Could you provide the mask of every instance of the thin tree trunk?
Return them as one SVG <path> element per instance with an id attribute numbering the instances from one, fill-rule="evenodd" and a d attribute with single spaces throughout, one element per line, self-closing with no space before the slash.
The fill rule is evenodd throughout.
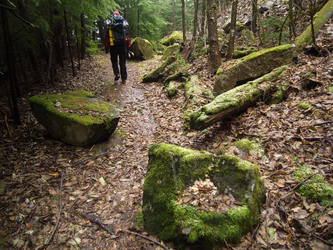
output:
<path id="1" fill-rule="evenodd" d="M 86 34 L 85 23 L 84 15 L 82 12 L 80 17 L 81 21 L 81 58 L 84 59 L 85 59 L 85 51 L 86 53 L 85 42 L 86 35 L 85 32 Z"/>
<path id="2" fill-rule="evenodd" d="M 137 14 L 137 36 L 140 37 L 140 7 L 138 7 Z"/>
<path id="3" fill-rule="evenodd" d="M 194 40 L 196 36 L 197 30 L 197 26 L 198 12 L 198 8 L 199 0 L 194 0 L 194 8 L 195 6 L 194 18 L 193 29 L 192 40 Z"/>
<path id="4" fill-rule="evenodd" d="M 199 33 L 199 37 L 203 37 L 205 35 L 206 31 L 206 17 L 207 19 L 206 10 L 206 0 L 202 0 L 202 13 L 201 28 L 201 32 Z"/>
<path id="5" fill-rule="evenodd" d="M 253 34 L 257 34 L 257 27 L 258 11 L 257 4 L 258 0 L 252 0 L 252 18 L 251 29 Z"/>
<path id="6" fill-rule="evenodd" d="M 81 64 L 80 50 L 79 45 L 79 41 L 77 29 L 75 26 L 76 41 L 77 56 L 78 58 L 78 70 L 80 70 Z M 105 37 L 104 39 L 103 37 L 103 41 L 104 41 L 102 44 L 104 44 Z M 101 35 L 102 37 L 104 36 L 102 35 Z"/>
<path id="7" fill-rule="evenodd" d="M 227 57 L 226 55 L 227 60 L 229 60 L 233 57 L 234 53 L 234 44 L 236 32 L 236 24 L 237 10 L 238 0 L 233 0 L 232 8 L 231 21 L 231 26 L 230 35 L 229 39 Z"/>
<path id="8" fill-rule="evenodd" d="M 0 8 L 1 10 L 2 24 L 3 32 L 3 36 L 5 45 L 6 55 L 8 67 L 10 84 L 11 98 L 13 110 L 13 115 L 14 121 L 17 125 L 21 124 L 20 116 L 17 101 L 17 97 L 15 89 L 15 71 L 14 64 L 12 46 L 11 48 L 10 34 L 8 22 L 7 12 L 4 8 Z M 3 0 L 0 3 L 5 6 L 7 1 Z"/>
<path id="9" fill-rule="evenodd" d="M 289 19 L 290 23 L 289 21 L 290 31 L 290 40 L 294 37 L 296 37 L 295 27 L 293 15 L 293 1 L 291 0 L 289 0 Z"/>
<path id="10" fill-rule="evenodd" d="M 64 12 L 64 16 L 65 26 L 67 37 L 68 48 L 71 62 L 72 68 L 72 74 L 74 78 L 76 74 L 75 72 L 75 68 L 73 60 L 71 48 L 70 37 L 68 29 L 67 19 L 67 15 L 65 10 Z"/>
<path id="11" fill-rule="evenodd" d="M 182 6 L 182 23 L 183 39 L 184 44 L 186 41 L 186 36 L 185 21 L 185 0 L 181 0 Z"/>
<path id="12" fill-rule="evenodd" d="M 175 10 L 175 0 L 172 1 L 173 13 L 173 31 L 176 31 L 176 25 Z"/>
<path id="13" fill-rule="evenodd" d="M 221 59 L 219 51 L 218 37 L 217 28 L 217 20 L 216 16 L 217 8 L 216 1 L 214 0 L 207 0 L 207 10 L 208 30 L 209 49 L 210 61 L 210 67 L 214 72 L 220 67 L 221 63 Z"/>

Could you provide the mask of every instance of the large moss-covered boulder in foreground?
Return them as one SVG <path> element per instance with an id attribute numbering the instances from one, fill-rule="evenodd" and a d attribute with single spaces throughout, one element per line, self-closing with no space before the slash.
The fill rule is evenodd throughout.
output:
<path id="1" fill-rule="evenodd" d="M 30 98 L 29 100 L 32 112 L 35 117 L 46 129 L 49 134 L 53 137 L 71 145 L 86 146 L 100 142 L 109 138 L 116 128 L 119 120 L 119 114 L 115 108 L 110 104 L 97 99 L 93 94 L 83 90 L 80 90 L 61 95 L 60 94 L 48 95 L 37 95 Z"/>
<path id="2" fill-rule="evenodd" d="M 154 57 L 154 53 L 152 44 L 147 40 L 139 37 L 136 37 L 136 38 L 132 40 L 131 48 L 130 48 L 131 50 L 134 54 L 133 59 L 143 60 L 147 60 L 152 58 Z"/>
<path id="3" fill-rule="evenodd" d="M 265 193 L 263 183 L 259 176 L 259 170 L 258 166 L 232 155 L 214 155 L 208 152 L 182 148 L 174 145 L 164 144 L 153 144 L 149 149 L 149 163 L 143 187 L 143 214 L 145 230 L 157 235 L 161 240 L 194 243 L 198 243 L 206 247 L 239 241 L 242 236 L 251 230 L 259 222 L 259 208 L 265 197 Z"/>
<path id="4" fill-rule="evenodd" d="M 238 63 L 231 67 L 223 71 L 217 71 L 216 78 L 213 93 L 216 96 L 246 82 L 250 81 L 262 76 L 283 65 L 289 64 L 293 62 L 297 56 L 296 48 L 295 45 L 289 44 L 276 47 L 258 51 L 251 54 L 240 59 Z"/>

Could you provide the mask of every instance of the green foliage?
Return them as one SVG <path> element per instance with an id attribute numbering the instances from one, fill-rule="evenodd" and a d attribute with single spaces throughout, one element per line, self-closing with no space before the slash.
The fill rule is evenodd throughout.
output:
<path id="1" fill-rule="evenodd" d="M 97 54 L 100 50 L 99 46 L 99 42 L 98 41 L 88 40 L 87 43 L 87 50 L 89 54 Z"/>
<path id="2" fill-rule="evenodd" d="M 279 45 L 279 40 L 281 29 L 282 26 L 284 21 L 281 17 L 274 15 L 270 17 L 264 20 L 263 19 L 262 25 L 263 23 L 263 28 L 265 31 L 264 43 L 266 43 L 271 46 L 275 45 Z M 289 31 L 288 27 L 284 25 L 283 27 L 281 41 L 282 44 L 288 43 L 289 39 L 288 37 Z"/>

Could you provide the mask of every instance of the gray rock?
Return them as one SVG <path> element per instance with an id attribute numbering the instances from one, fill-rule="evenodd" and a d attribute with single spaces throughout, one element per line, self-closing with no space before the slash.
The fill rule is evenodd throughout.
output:
<path id="1" fill-rule="evenodd" d="M 148 40 L 140 38 L 141 37 L 136 37 L 132 42 L 131 46 L 131 50 L 134 54 L 133 59 L 143 60 L 147 60 L 153 58 L 154 56 L 153 46 L 152 45 Z"/>
<path id="2" fill-rule="evenodd" d="M 34 116 L 46 129 L 49 134 L 53 137 L 71 145 L 82 146 L 88 146 L 105 140 L 109 138 L 116 128 L 119 120 L 119 114 L 115 108 L 110 104 L 97 99 L 93 94 L 83 90 L 78 90 L 62 95 L 38 95 L 34 96 L 29 99 L 31 109 Z"/>

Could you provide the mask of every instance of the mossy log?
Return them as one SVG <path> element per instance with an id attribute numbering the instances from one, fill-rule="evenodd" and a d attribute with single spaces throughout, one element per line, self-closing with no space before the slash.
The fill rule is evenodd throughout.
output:
<path id="1" fill-rule="evenodd" d="M 314 32 L 314 34 L 316 37 L 319 31 L 333 14 L 333 0 L 329 0 L 320 11 L 315 14 L 313 24 Z M 308 45 L 312 43 L 312 38 L 311 23 L 307 28 L 301 35 L 297 37 L 295 43 L 298 49 L 301 49 Z"/>
<path id="2" fill-rule="evenodd" d="M 197 111 L 190 114 L 189 124 L 192 129 L 202 130 L 216 123 L 242 111 L 255 104 L 264 94 L 268 96 L 275 92 L 277 88 L 276 84 L 274 82 L 281 77 L 282 73 L 286 70 L 286 66 L 282 66 L 269 73 L 253 81 L 252 81 L 228 91 L 218 96 L 210 103 L 204 106 Z M 262 85 L 261 83 L 269 81 L 270 83 Z"/>
<path id="3" fill-rule="evenodd" d="M 169 82 L 174 81 L 186 82 L 186 81 L 190 75 L 188 72 L 179 71 L 167 77 L 163 82 L 165 86 L 169 84 Z"/>
<path id="4" fill-rule="evenodd" d="M 190 115 L 195 111 L 200 108 L 201 104 L 199 101 L 199 97 L 203 92 L 203 88 L 199 85 L 197 84 L 199 80 L 197 76 L 191 76 L 191 77 L 187 82 L 185 86 L 185 95 L 186 101 L 184 107 L 185 111 L 183 117 L 183 121 L 185 129 L 189 128 L 188 124 L 190 123 Z"/>
<path id="5" fill-rule="evenodd" d="M 169 60 L 164 61 L 161 65 L 151 72 L 143 76 L 142 81 L 143 82 L 145 83 L 150 82 L 157 82 L 162 78 L 163 72 L 167 66 L 171 64 L 177 60 L 176 56 L 171 56 L 167 59 Z"/>

